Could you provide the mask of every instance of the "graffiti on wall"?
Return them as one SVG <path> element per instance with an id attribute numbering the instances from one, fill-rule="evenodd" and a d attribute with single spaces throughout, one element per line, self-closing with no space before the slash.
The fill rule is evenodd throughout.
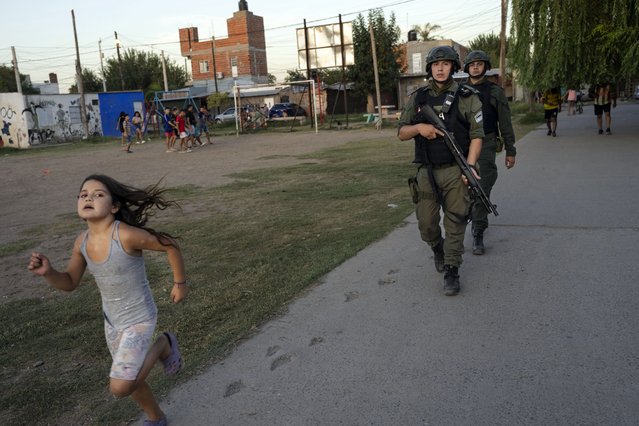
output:
<path id="1" fill-rule="evenodd" d="M 27 135 L 21 119 L 14 103 L 10 102 L 5 104 L 0 105 L 0 147 L 13 147 L 17 148 L 21 146 Z"/>
<path id="2" fill-rule="evenodd" d="M 50 143 L 57 143 L 84 137 L 84 130 L 82 122 L 80 97 L 60 96 L 36 96 L 28 96 L 28 105 L 22 112 L 27 123 L 28 129 L 28 141 L 30 145 L 36 145 Z M 102 135 L 99 114 L 93 104 L 97 104 L 97 99 L 89 99 L 86 106 L 89 135 Z"/>

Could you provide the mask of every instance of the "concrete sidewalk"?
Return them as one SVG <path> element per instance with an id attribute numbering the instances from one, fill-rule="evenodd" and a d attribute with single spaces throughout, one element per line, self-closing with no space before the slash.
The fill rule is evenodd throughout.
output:
<path id="1" fill-rule="evenodd" d="M 321 283 L 289 306 L 289 313 L 262 326 L 257 334 L 240 345 L 228 358 L 187 383 L 174 389 L 162 404 L 171 425 L 635 425 L 639 423 L 639 261 L 639 172 L 639 104 L 627 103 L 613 110 L 613 136 L 597 135 L 592 105 L 581 116 L 560 115 L 556 138 L 546 136 L 545 129 L 540 127 L 518 143 L 517 167 L 507 172 L 503 166 L 503 154 L 499 155 L 500 177 L 492 194 L 501 216 L 493 219 L 485 238 L 487 249 L 485 256 L 473 256 L 468 249 L 461 269 L 462 293 L 457 297 L 442 296 L 443 276 L 435 271 L 430 250 L 420 241 L 414 217 L 381 241 L 375 243 L 327 275 Z"/>

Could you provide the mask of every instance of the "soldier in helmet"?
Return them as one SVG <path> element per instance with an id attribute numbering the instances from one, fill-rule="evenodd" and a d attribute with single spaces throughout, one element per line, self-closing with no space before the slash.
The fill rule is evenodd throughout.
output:
<path id="1" fill-rule="evenodd" d="M 486 72 L 491 69 L 490 59 L 484 51 L 476 50 L 469 53 L 464 62 L 464 71 L 469 74 L 469 84 L 478 91 L 482 103 L 484 136 L 481 153 L 478 160 L 479 169 L 482 177 L 480 184 L 485 193 L 489 196 L 497 178 L 496 152 L 501 152 L 505 146 L 506 153 L 505 160 L 505 165 L 508 170 L 515 165 L 516 153 L 514 132 L 512 126 L 509 105 L 503 89 L 486 78 Z M 473 254 L 482 255 L 485 251 L 483 236 L 488 224 L 488 212 L 482 203 L 474 203 L 472 209 L 472 216 Z"/>
<path id="2" fill-rule="evenodd" d="M 429 52 L 426 59 L 426 71 L 430 78 L 427 84 L 412 93 L 402 112 L 398 125 L 398 136 L 400 140 L 415 139 L 415 163 L 417 167 L 416 184 L 413 195 L 416 203 L 416 214 L 421 237 L 433 250 L 436 270 L 444 273 L 444 295 L 453 296 L 460 292 L 459 268 L 462 262 L 463 242 L 470 211 L 470 200 L 466 181 L 442 137 L 444 133 L 429 124 L 415 120 L 416 114 L 426 105 L 431 106 L 440 117 L 455 138 L 471 166 L 475 166 L 481 150 L 483 131 L 481 102 L 474 90 L 467 87 L 461 88 L 451 77 L 461 67 L 457 51 L 448 46 L 437 46 Z M 440 209 L 443 210 L 445 239 L 440 226 Z"/>

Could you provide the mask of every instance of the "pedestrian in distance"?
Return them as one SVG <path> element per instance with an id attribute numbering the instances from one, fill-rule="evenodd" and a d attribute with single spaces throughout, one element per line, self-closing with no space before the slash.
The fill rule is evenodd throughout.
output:
<path id="1" fill-rule="evenodd" d="M 166 146 L 166 152 L 169 153 L 175 152 L 175 149 L 173 147 L 176 138 L 174 130 L 176 129 L 175 121 L 173 116 L 172 116 L 170 108 L 166 107 L 164 113 L 163 118 L 163 122 L 164 132 L 166 140 L 165 142 Z"/>
<path id="2" fill-rule="evenodd" d="M 577 99 L 577 93 L 575 89 L 568 89 L 566 93 L 566 100 L 568 103 L 568 115 L 575 115 L 576 113 L 576 109 L 575 107 Z"/>
<path id="3" fill-rule="evenodd" d="M 188 146 L 189 136 L 186 129 L 186 111 L 183 109 L 181 109 L 175 120 L 180 140 L 180 148 L 179 153 L 183 153 L 192 152 L 191 148 Z"/>
<path id="4" fill-rule="evenodd" d="M 120 132 L 121 136 L 121 145 L 123 148 L 126 144 L 126 140 L 124 132 L 124 120 L 127 114 L 123 111 L 121 111 L 118 117 L 116 128 L 116 131 Z"/>
<path id="5" fill-rule="evenodd" d="M 135 111 L 133 116 L 131 120 L 133 131 L 135 133 L 136 139 L 136 144 L 142 144 L 146 142 L 143 138 L 143 134 L 142 129 L 143 121 L 141 115 L 139 111 Z"/>
<path id="6" fill-rule="evenodd" d="M 616 109 L 617 101 L 617 96 L 616 91 L 612 84 L 606 82 L 594 85 L 591 85 L 590 94 L 594 101 L 594 111 L 597 118 L 598 134 L 603 134 L 603 116 L 605 112 L 606 130 L 606 135 L 611 135 L 611 106 Z"/>
<path id="7" fill-rule="evenodd" d="M 544 115 L 547 127 L 547 135 L 549 136 L 556 137 L 557 122 L 558 114 L 560 110 L 561 97 L 559 87 L 554 87 L 545 91 L 541 99 L 544 106 Z"/>
<path id="8" fill-rule="evenodd" d="M 203 145 L 212 143 L 211 141 L 207 125 L 207 123 L 210 117 L 210 113 L 205 105 L 201 105 L 198 114 L 198 130 L 200 135 L 204 134 L 206 137 L 206 142 L 203 142 Z"/>
<path id="9" fill-rule="evenodd" d="M 133 188 L 104 175 L 90 175 L 82 183 L 77 201 L 77 213 L 87 224 L 88 229 L 77 236 L 66 271 L 57 271 L 44 254 L 37 252 L 31 254 L 28 269 L 36 275 L 44 277 L 52 287 L 69 292 L 77 289 L 86 268 L 93 274 L 101 295 L 106 341 L 113 360 L 110 372 L 110 392 L 117 397 L 132 396 L 148 418 L 144 425 L 166 426 L 166 418 L 158 404 L 146 379 L 156 363 L 161 362 L 167 375 L 177 374 L 184 365 L 175 335 L 169 332 L 162 333 L 153 341 L 157 318 L 157 310 L 146 275 L 143 252 L 149 250 L 166 253 L 173 275 L 173 282 L 170 297 L 175 304 L 187 297 L 188 290 L 182 253 L 174 237 L 146 226 L 152 208 L 165 209 L 177 203 L 163 199 L 163 191 L 157 185 L 142 189 Z"/>
<path id="10" fill-rule="evenodd" d="M 471 167 L 475 167 L 480 154 L 483 136 L 482 111 L 481 102 L 475 90 L 469 87 L 462 87 L 451 77 L 461 66 L 457 52 L 449 46 L 439 46 L 430 50 L 426 59 L 426 69 L 429 80 L 425 85 L 412 93 L 401 114 L 398 124 L 398 139 L 403 140 L 414 139 L 417 174 L 415 178 L 416 187 L 411 187 L 421 237 L 433 250 L 435 267 L 438 272 L 444 272 L 444 294 L 452 297 L 460 292 L 459 268 L 462 262 L 463 242 L 471 206 L 467 181 L 443 137 L 444 133 L 430 123 L 417 120 L 422 108 L 432 107 L 444 123 L 448 132 L 453 134 Z M 440 209 L 444 215 L 443 223 L 445 232 L 445 240 L 440 225 Z M 473 169 L 473 175 L 479 180 L 479 174 Z"/>
<path id="11" fill-rule="evenodd" d="M 127 143 L 122 149 L 127 153 L 131 153 L 132 137 L 132 124 L 130 120 L 130 115 L 126 114 L 122 125 L 123 129 L 123 140 Z"/>
<path id="12" fill-rule="evenodd" d="M 482 109 L 484 136 L 480 155 L 477 162 L 478 168 L 481 176 L 480 185 L 489 198 L 498 176 L 498 169 L 496 163 L 496 154 L 505 148 L 506 152 L 504 163 L 507 169 L 514 167 L 516 159 L 515 136 L 512 125 L 510 108 L 504 90 L 499 86 L 486 78 L 486 72 L 491 69 L 490 57 L 483 51 L 478 50 L 469 52 L 464 62 L 464 71 L 469 74 L 469 84 L 478 91 L 482 104 Z M 474 202 L 472 208 L 472 225 L 473 245 L 472 252 L 476 255 L 483 255 L 485 251 L 484 241 L 483 240 L 485 231 L 488 227 L 488 209 L 480 202 Z"/>

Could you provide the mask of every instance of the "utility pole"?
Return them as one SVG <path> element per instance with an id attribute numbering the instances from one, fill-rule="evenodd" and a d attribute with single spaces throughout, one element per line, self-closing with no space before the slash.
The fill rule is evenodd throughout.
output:
<path id="1" fill-rule="evenodd" d="M 163 75 L 164 85 L 164 91 L 167 92 L 168 92 L 168 81 L 166 67 L 165 59 L 163 49 L 161 52 L 161 59 Z"/>
<path id="2" fill-rule="evenodd" d="M 381 96 L 379 78 L 377 62 L 376 49 L 374 34 L 373 30 L 372 23 L 369 22 L 369 29 L 371 45 L 375 83 L 377 103 L 378 105 L 378 121 L 381 126 L 382 120 L 382 115 Z"/>
<path id="3" fill-rule="evenodd" d="M 103 64 L 103 54 L 101 48 L 101 39 L 99 39 L 99 48 L 100 62 L 102 77 L 103 91 L 105 92 L 107 91 L 106 82 Z"/>
<path id="4" fill-rule="evenodd" d="M 501 0 L 501 20 L 500 43 L 500 75 L 500 85 L 503 89 L 505 87 L 505 83 L 506 67 L 505 61 L 506 49 L 506 26 L 507 18 L 508 0 Z"/>
<path id="5" fill-rule="evenodd" d="M 12 61 L 17 87 L 17 91 L 18 93 L 22 93 L 22 87 L 21 82 L 16 55 L 14 46 L 11 47 L 12 53 Z"/>
<path id="6" fill-rule="evenodd" d="M 114 31 L 118 61 L 119 74 L 121 83 L 121 90 L 124 91 L 124 81 L 123 76 L 121 59 L 120 50 L 120 43 L 117 35 L 117 31 Z"/>
<path id="7" fill-rule="evenodd" d="M 309 51 L 308 34 L 308 27 L 305 18 L 303 22 L 304 26 L 305 52 L 306 57 L 307 75 L 307 80 L 313 80 L 311 73 L 310 55 Z M 311 92 L 311 83 L 308 83 L 308 87 L 307 87 L 309 95 L 309 114 L 312 118 L 314 115 L 314 106 L 312 101 Z"/>
<path id="8" fill-rule="evenodd" d="M 74 37 L 75 41 L 76 57 L 76 80 L 78 88 L 78 92 L 80 96 L 81 116 L 81 120 L 84 130 L 85 139 L 88 138 L 89 133 L 86 109 L 86 104 L 84 95 L 84 91 L 82 73 L 80 59 L 78 42 L 75 19 L 74 11 L 72 8 L 71 12 L 73 24 Z"/>
<path id="9" fill-rule="evenodd" d="M 344 30 L 342 18 L 342 14 L 339 14 L 340 37 L 341 57 L 341 67 L 342 71 L 341 80 L 341 85 L 344 90 L 344 111 L 346 115 L 346 127 L 348 130 L 349 121 L 348 108 L 347 91 L 345 77 L 346 75 L 345 70 L 346 64 L 345 66 L 346 58 L 345 54 L 344 35 Z"/>
<path id="10" fill-rule="evenodd" d="M 211 44 L 212 50 L 212 62 L 214 78 L 215 88 L 216 94 L 218 91 L 217 70 L 216 67 L 216 54 L 215 49 L 216 51 L 216 46 L 215 37 L 213 36 L 211 37 L 212 41 L 212 46 Z"/>

